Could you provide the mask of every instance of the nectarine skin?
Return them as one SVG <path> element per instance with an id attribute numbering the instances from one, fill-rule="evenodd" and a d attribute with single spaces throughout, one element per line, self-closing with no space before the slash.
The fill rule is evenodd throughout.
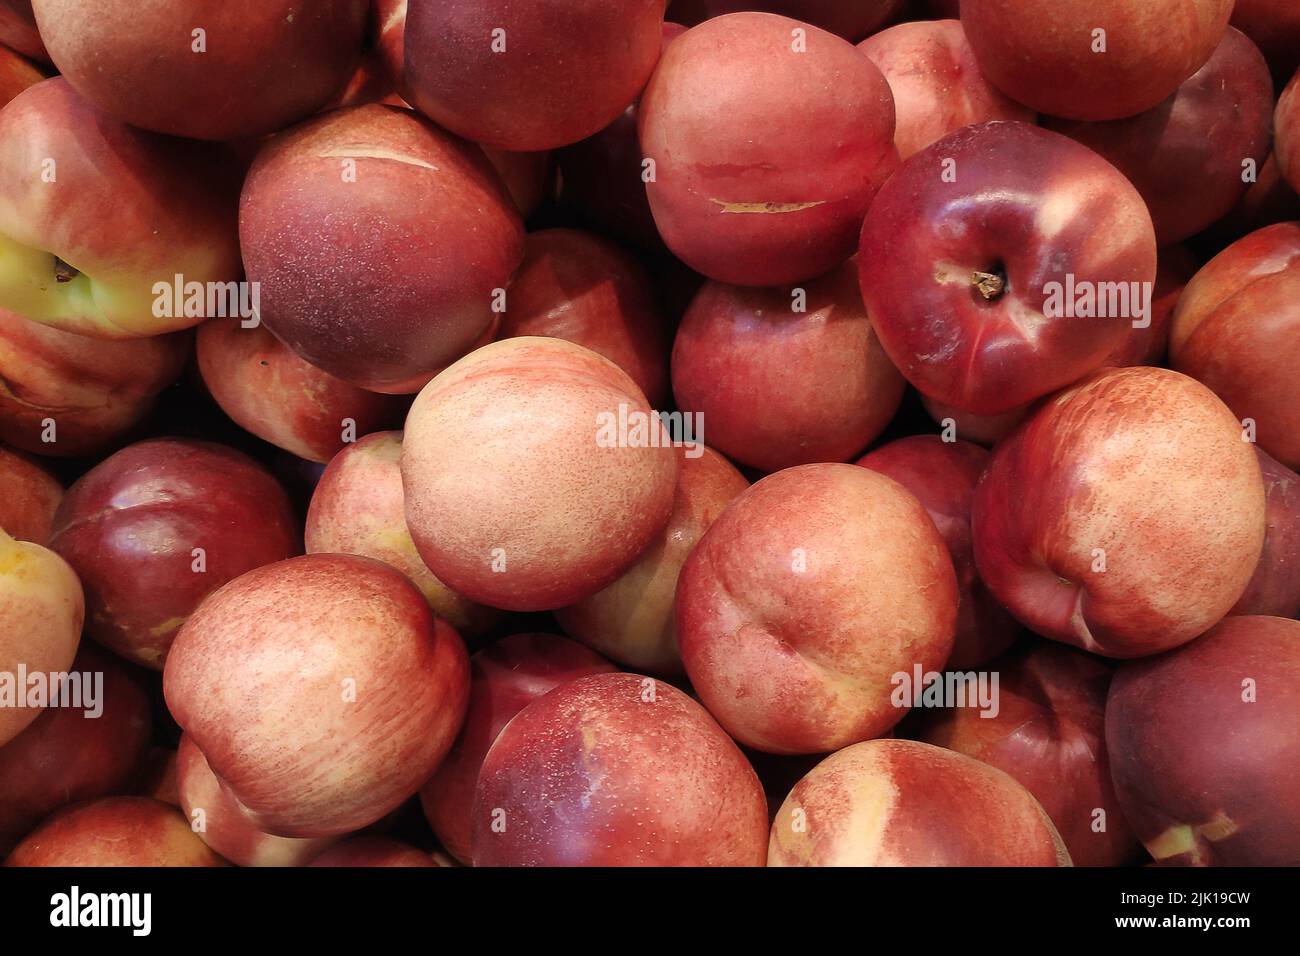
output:
<path id="1" fill-rule="evenodd" d="M 17 690 L 21 670 L 46 677 L 66 671 L 76 657 L 86 611 L 82 587 L 72 568 L 56 553 L 38 544 L 16 540 L 0 529 L 0 674 L 7 674 Z M 44 706 L 17 699 L 0 708 L 0 748 L 31 726 L 44 710 Z"/>
<path id="2" fill-rule="evenodd" d="M 563 685 L 524 708 L 497 737 L 483 763 L 475 792 L 472 844 L 474 866 L 762 866 L 768 814 L 761 784 L 745 757 L 704 708 L 670 685 L 638 674 L 591 675 Z"/>
<path id="3" fill-rule="evenodd" d="M 556 610 L 555 617 L 567 633 L 633 671 L 670 676 L 683 673 L 674 615 L 675 592 L 681 570 L 692 549 L 726 506 L 750 485 L 743 475 L 721 455 L 706 446 L 698 458 L 683 452 L 672 514 L 658 537 L 623 575 L 597 593 L 573 605 Z"/>
<path id="4" fill-rule="evenodd" d="M 201 377 L 214 399 L 234 422 L 254 435 L 305 460 L 325 464 L 346 445 L 346 434 L 365 435 L 400 422 L 406 406 L 402 398 L 371 392 L 336 377 L 308 363 L 280 341 L 263 325 L 246 329 L 238 318 L 205 321 L 196 335 L 196 356 Z"/>
<path id="5" fill-rule="evenodd" d="M 1292 468 L 1300 467 L 1300 377 L 1295 374 L 1300 355 L 1300 222 L 1272 225 L 1242 238 L 1218 254 L 1191 279 L 1179 301 L 1171 326 L 1170 357 L 1172 367 L 1205 382 L 1240 418 L 1252 420 L 1256 426 L 1255 439 L 1266 452 Z"/>
<path id="6" fill-rule="evenodd" d="M 178 810 L 172 806 L 144 797 L 116 796 L 69 808 L 50 818 L 22 841 L 5 862 L 6 867 L 208 867 L 228 865 L 201 841 Z"/>
<path id="7" fill-rule="evenodd" d="M 16 539 L 28 541 L 44 546 L 48 544 L 54 515 L 65 491 L 60 483 L 39 465 L 21 454 L 0 445 L 0 529 Z"/>
<path id="8" fill-rule="evenodd" d="M 399 572 L 379 562 L 350 555 L 310 555 L 258 568 L 234 580 L 209 597 L 178 633 L 164 673 L 164 691 L 169 710 L 255 827 L 278 836 L 315 837 L 345 834 L 374 822 L 410 798 L 444 758 L 464 717 L 469 671 L 464 645 L 451 627 L 435 618 L 420 592 Z M 250 720 L 246 701 L 257 700 L 257 720 Z"/>
<path id="9" fill-rule="evenodd" d="M 673 389 L 679 409 L 702 417 L 705 441 L 736 460 L 767 472 L 802 464 L 848 460 L 863 451 L 889 424 L 900 404 L 906 384 L 878 340 L 859 291 L 855 265 L 848 263 L 798 289 L 782 288 L 756 289 L 709 282 L 694 297 L 678 328 L 671 361 Z"/>
<path id="10" fill-rule="evenodd" d="M 1076 866 L 1122 866 L 1136 861 L 1141 846 L 1126 822 L 1112 785 L 1105 743 L 1105 706 L 1113 668 L 1101 659 L 1052 642 L 1037 640 L 990 665 L 1000 676 L 997 715 L 991 716 L 971 707 L 918 712 L 908 732 L 917 739 L 961 753 L 999 769 L 1018 781 L 1039 801 L 1053 821 Z"/>
<path id="11" fill-rule="evenodd" d="M 1042 113 L 1084 120 L 1111 120 L 1133 115 L 1156 106 L 1209 59 L 1227 27 L 1234 0 L 1015 0 L 960 0 L 960 16 L 982 73 L 1002 92 Z"/>
<path id="12" fill-rule="evenodd" d="M 475 351 L 439 375 L 418 395 L 406 422 L 401 464 L 408 528 L 425 563 L 438 579 L 469 599 L 507 610 L 545 610 L 565 606 L 591 595 L 619 576 L 658 535 L 671 514 L 678 472 L 678 452 L 668 444 L 669 436 L 630 377 L 606 358 L 561 339 L 526 336 L 502 340 Z M 624 410 L 629 424 L 628 435 L 616 434 Z M 606 434 L 601 419 L 608 416 L 610 434 Z M 638 435 L 633 418 L 645 425 Z"/>
<path id="13" fill-rule="evenodd" d="M 1266 532 L 1262 555 L 1248 587 L 1230 613 L 1236 615 L 1261 615 L 1294 618 L 1300 617 L 1300 475 L 1256 447 L 1266 491 Z"/>
<path id="14" fill-rule="evenodd" d="M 858 45 L 858 49 L 878 67 L 890 85 L 895 104 L 896 118 L 895 143 L 903 160 L 963 126 L 994 120 L 1036 121 L 1034 111 L 1012 100 L 990 85 L 981 75 L 959 20 L 904 22 L 872 35 Z"/>
<path id="15" fill-rule="evenodd" d="M 664 408 L 668 399 L 669 330 L 650 277 L 643 265 L 616 244 L 594 235 L 571 229 L 548 229 L 533 232 L 526 237 L 524 258 L 507 292 L 507 305 L 498 330 L 498 339 L 519 336 L 550 336 L 577 343 L 609 359 L 630 375 L 654 409 Z"/>
<path id="16" fill-rule="evenodd" d="M 669 44 L 643 96 L 638 114 L 641 148 L 654 167 L 646 189 L 658 230 L 672 252 L 693 269 L 715 280 L 737 285 L 770 286 L 800 282 L 828 271 L 851 255 L 862 216 L 896 163 L 893 96 L 881 72 L 846 41 L 815 27 L 766 13 L 737 13 L 707 21 Z"/>
<path id="17" fill-rule="evenodd" d="M 1245 193 L 1247 186 L 1243 164 L 1252 159 L 1257 170 L 1268 159 L 1273 105 L 1273 87 L 1267 64 L 1256 46 L 1240 31 L 1229 27 L 1210 59 L 1161 104 L 1130 118 L 1095 123 L 1047 119 L 1044 125 L 1093 149 L 1117 167 L 1133 183 L 1149 207 L 1160 246 L 1187 239 L 1223 217 Z"/>
<path id="18" fill-rule="evenodd" d="M 63 77 L 56 77 L 25 90 L 0 112 L 0 307 L 63 330 L 104 338 L 128 338 L 154 335 L 196 325 L 203 316 L 186 315 L 181 303 L 161 299 L 154 285 L 173 282 L 178 274 L 187 283 L 229 282 L 240 275 L 236 214 L 240 166 L 233 153 L 221 146 L 165 137 L 130 127 L 103 113 L 81 97 Z"/>
<path id="19" fill-rule="evenodd" d="M 259 830 L 244 816 L 237 801 L 231 797 L 211 770 L 199 749 L 188 736 L 183 735 L 178 746 L 176 770 L 180 807 L 194 830 L 207 846 L 235 865 L 247 867 L 282 867 L 303 865 L 334 843 L 336 838 L 298 839 L 274 836 Z"/>
<path id="20" fill-rule="evenodd" d="M 417 392 L 436 372 L 491 336 L 498 316 L 493 312 L 495 290 L 506 288 L 523 252 L 523 229 L 516 206 L 481 150 L 449 134 L 404 108 L 375 104 L 329 113 L 272 139 L 257 156 L 243 188 L 239 235 L 248 279 L 260 283 L 263 321 L 280 339 L 312 365 L 363 388 L 390 393 Z"/>
<path id="21" fill-rule="evenodd" d="M 923 743 L 900 740 L 871 740 L 846 748 L 822 761 L 792 789 L 772 823 L 767 866 L 1069 866 L 1070 856 L 1046 812 L 1025 788 L 1001 771 L 963 755 Z"/>
<path id="22" fill-rule="evenodd" d="M 1156 244 L 1149 214 L 1139 194 L 1115 168 L 1089 150 L 1060 135 L 1018 122 L 994 122 L 963 128 L 911 157 L 880 191 L 863 224 L 858 264 L 863 300 L 885 350 L 906 378 L 926 396 L 980 416 L 1009 411 L 1073 382 L 1098 366 L 1128 337 L 1140 296 L 1156 280 Z M 1079 315 L 1071 289 L 1094 291 L 1107 314 Z M 1107 296 L 1108 287 L 1129 293 L 1124 298 Z"/>
<path id="23" fill-rule="evenodd" d="M 949 549 L 957 576 L 959 595 L 957 623 L 953 649 L 947 661 L 947 669 L 968 669 L 984 665 L 1008 649 L 1019 635 L 1021 627 L 995 599 L 980 580 L 975 567 L 970 524 L 971 501 L 975 487 L 989 459 L 987 450 L 965 441 L 946 442 L 937 436 L 910 436 L 884 445 L 859 459 L 857 464 L 892 478 L 917 497 L 931 517 Z"/>
<path id="24" fill-rule="evenodd" d="M 0 858 L 55 810 L 65 805 L 127 791 L 143 767 L 152 734 L 151 702 L 142 673 L 91 642 L 83 642 L 70 669 L 77 674 L 102 674 L 101 712 L 92 718 L 83 708 L 49 707 L 24 731 L 0 749 Z"/>
<path id="25" fill-rule="evenodd" d="M 895 481 L 875 472 L 848 464 L 816 464 L 790 468 L 765 477 L 735 499 L 710 527 L 683 566 L 677 589 L 676 625 L 683 662 L 699 698 L 731 735 L 746 746 L 772 753 L 823 753 L 888 732 L 908 709 L 891 702 L 894 674 L 941 669 L 951 652 L 957 617 L 957 581 L 946 544 L 920 501 Z"/>
<path id="26" fill-rule="evenodd" d="M 707 19 L 731 13 L 750 11 L 758 11 L 774 13 L 817 26 L 855 42 L 873 32 L 898 14 L 904 5 L 904 0 L 674 0 L 670 3 L 669 14 L 684 23 L 693 25 Z"/>
<path id="27" fill-rule="evenodd" d="M 304 536 L 307 553 L 339 553 L 354 554 L 385 562 L 405 574 L 421 590 L 434 612 L 467 637 L 477 635 L 491 627 L 498 614 L 455 593 L 433 575 L 421 558 L 405 523 L 405 499 L 400 470 L 402 432 L 373 432 L 347 446 L 332 459 L 315 487 L 308 511 Z"/>
<path id="28" fill-rule="evenodd" d="M 97 0 L 94 16 L 88 16 L 81 0 L 33 0 L 36 20 L 55 65 L 84 96 L 108 113 L 138 127 L 175 136 L 213 140 L 228 140 L 265 135 L 313 112 L 344 85 L 359 59 L 369 10 L 367 0 L 317 0 L 305 5 L 295 0 Z"/>
<path id="29" fill-rule="evenodd" d="M 1197 640 L 1169 654 L 1120 666 L 1111 687 L 1106 710 L 1106 737 L 1116 791 L 1131 825 L 1156 860 L 1170 864 L 1232 866 L 1300 864 L 1300 794 L 1294 782 L 1300 777 L 1300 622 L 1265 616 L 1230 617 Z"/>
<path id="30" fill-rule="evenodd" d="M 1220 620 L 1243 594 L 1259 559 L 1265 532 L 1265 495 L 1258 463 L 1233 414 L 1201 383 L 1171 370 L 1137 367 L 1099 371 L 1047 401 L 997 447 L 974 495 L 972 521 L 977 569 L 1000 602 L 1036 633 L 1110 657 L 1131 658 L 1158 653 L 1188 642 Z"/>
<path id="31" fill-rule="evenodd" d="M 658 61 L 665 0 L 486 0 L 472 5 L 454 0 L 409 0 L 405 27 L 404 84 L 412 104 L 442 126 L 486 146 L 515 151 L 545 150 L 576 142 L 607 126 L 630 104 L 643 87 Z"/>
<path id="32" fill-rule="evenodd" d="M 138 664 L 160 671 L 178 629 L 206 596 L 246 571 L 300 554 L 299 523 L 286 493 L 272 475 L 242 453 L 220 445 L 187 439 L 155 439 L 131 445 L 101 462 L 68 490 L 55 517 L 50 546 L 76 570 L 86 590 L 88 636 Z"/>
<path id="33" fill-rule="evenodd" d="M 464 724 L 446 759 L 420 791 L 420 800 L 426 817 L 443 847 L 462 863 L 471 862 L 471 837 L 474 791 L 484 759 L 494 741 L 511 719 L 530 703 L 558 687 L 579 678 L 616 669 L 607 659 L 577 643 L 552 634 L 529 633 L 508 636 L 473 655 L 470 661 L 469 703 Z"/>

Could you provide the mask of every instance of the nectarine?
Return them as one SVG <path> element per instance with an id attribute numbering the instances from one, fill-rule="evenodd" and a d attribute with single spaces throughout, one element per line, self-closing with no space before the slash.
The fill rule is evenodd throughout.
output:
<path id="1" fill-rule="evenodd" d="M 1264 450 L 1291 468 L 1300 467 L 1300 377 L 1295 374 L 1300 357 L 1300 223 L 1290 222 L 1264 228 L 1233 243 L 1202 268 L 1187 285 L 1176 307 L 1170 334 L 1171 366 L 1206 383 L 1241 419 L 1253 424 L 1253 436 Z"/>
<path id="2" fill-rule="evenodd" d="M 68 490 L 55 517 L 50 546 L 76 570 L 86 590 L 86 635 L 135 662 L 160 671 L 178 629 L 206 596 L 244 572 L 300 553 L 299 524 L 286 493 L 270 474 L 246 456 L 225 446 L 185 439 L 155 439 L 128 446 L 94 467 Z"/>
<path id="3" fill-rule="evenodd" d="M 904 376 L 926 396 L 983 417 L 1009 411 L 1071 383 L 1098 366 L 1123 342 L 1134 322 L 1148 319 L 1156 268 L 1156 243 L 1149 213 L 1135 188 L 1109 163 L 1066 137 L 1018 122 L 993 122 L 961 129 L 909 158 L 881 190 L 863 224 L 858 262 L 863 301 L 885 349 Z"/>
<path id="4" fill-rule="evenodd" d="M 259 284 L 263 322 L 282 340 L 310 364 L 365 389 L 399 393 L 415 392 L 439 370 L 491 336 L 498 317 L 494 300 L 507 285 L 522 256 L 523 232 L 516 206 L 481 151 L 441 130 L 406 109 L 374 104 L 323 115 L 271 140 L 258 155 L 244 185 L 240 216 L 240 239 L 248 279 Z"/>
<path id="5" fill-rule="evenodd" d="M 1070 866 L 1070 856 L 1046 812 L 1028 791 L 1004 772 L 958 753 L 915 741 L 873 740 L 853 745 L 826 758 L 795 786 L 772 822 L 767 865 L 777 866 Z"/>
<path id="6" fill-rule="evenodd" d="M 69 808 L 50 818 L 22 841 L 5 862 L 6 867 L 207 867 L 227 864 L 201 841 L 177 809 L 161 802 L 143 797 L 115 796 Z"/>
<path id="7" fill-rule="evenodd" d="M 178 633 L 163 676 L 167 706 L 251 824 L 278 837 L 325 837 L 351 832 L 378 820 L 413 795 L 444 758 L 464 716 L 468 679 L 466 651 L 454 629 L 435 618 L 419 591 L 399 572 L 379 562 L 349 555 L 310 555 L 258 568 L 230 582 L 203 602 Z"/>
<path id="8" fill-rule="evenodd" d="M 823 753 L 888 732 L 907 712 L 892 701 L 896 674 L 940 670 L 952 650 L 958 603 L 957 580 L 946 544 L 920 501 L 895 481 L 875 472 L 848 464 L 816 464 L 787 469 L 762 479 L 739 496 L 717 518 L 687 559 L 678 582 L 676 612 L 677 634 L 686 671 L 702 702 L 735 739 L 750 747 L 775 753 Z"/>
<path id="9" fill-rule="evenodd" d="M 1034 632 L 1110 657 L 1127 658 L 1156 654 L 1190 641 L 1220 620 L 1243 594 L 1259 560 L 1265 532 L 1265 495 L 1258 463 L 1233 414 L 1204 385 L 1174 371 L 1145 367 L 1101 370 L 1040 405 L 1020 427 L 998 445 L 974 495 L 972 520 L 977 570 L 994 595 Z"/>
<path id="10" fill-rule="evenodd" d="M 228 140 L 269 134 L 313 112 L 345 84 L 360 55 L 368 14 L 368 0 L 316 0 L 306 5 L 292 0 L 97 0 L 93 17 L 79 0 L 32 0 L 36 21 L 54 64 L 82 94 L 106 112 L 133 125 L 169 135 L 212 140 Z"/>
<path id="11" fill-rule="evenodd" d="M 240 167 L 232 152 L 218 145 L 195 143 L 138 130 L 104 114 L 82 97 L 60 76 L 30 87 L 0 110 L 0 307 L 56 328 L 106 338 L 149 336 L 195 325 L 207 316 L 207 294 L 202 309 L 193 309 L 173 293 L 174 283 L 199 283 L 204 290 L 223 289 L 240 274 L 236 211 Z"/>
<path id="12" fill-rule="evenodd" d="M 626 108 L 643 88 L 658 59 L 665 0 L 481 0 L 473 5 L 454 0 L 409 0 L 405 28 L 404 75 L 406 93 L 414 106 L 445 128 L 485 146 L 517 151 L 545 150 L 576 142 L 604 128 Z"/>
<path id="13" fill-rule="evenodd" d="M 886 428 L 899 406 L 906 384 L 879 341 L 863 305 L 854 264 L 847 263 L 802 287 L 754 289 L 708 282 L 693 299 L 678 328 L 671 363 L 673 389 L 679 408 L 702 419 L 705 440 L 718 450 L 747 465 L 769 472 L 800 464 L 848 460 L 860 453 Z"/>
<path id="14" fill-rule="evenodd" d="M 633 674 L 597 674 L 569 682 L 528 705 L 509 722 L 488 751 L 479 776 L 474 800 L 472 844 L 474 866 L 755 866 L 762 865 L 768 813 L 759 780 L 741 752 L 706 711 L 682 692 L 663 682 Z"/>
<path id="15" fill-rule="evenodd" d="M 463 727 L 446 759 L 419 792 L 424 813 L 443 847 L 461 862 L 471 862 L 471 834 L 474 791 L 485 756 L 502 729 L 527 705 L 554 689 L 578 678 L 616 670 L 605 658 L 575 642 L 554 635 L 525 633 L 508 636 L 472 656 L 470 663 L 469 703 Z"/>
<path id="16" fill-rule="evenodd" d="M 1294 866 L 1300 863 L 1300 797 L 1293 782 L 1300 776 L 1300 623 L 1272 616 L 1230 617 L 1197 640 L 1169 654 L 1120 666 L 1111 686 L 1106 711 L 1106 738 L 1116 792 L 1130 824 L 1157 861 L 1185 865 L 1259 865 Z"/>
<path id="17" fill-rule="evenodd" d="M 591 595 L 619 576 L 657 536 L 671 514 L 678 471 L 678 453 L 669 445 L 669 435 L 629 376 L 608 360 L 583 347 L 556 338 L 520 337 L 499 341 L 475 351 L 439 375 L 418 396 L 407 419 L 401 461 L 408 528 L 425 563 L 440 581 L 471 600 L 509 610 L 545 610 L 569 605 Z"/>
<path id="18" fill-rule="evenodd" d="M 723 283 L 763 286 L 793 284 L 820 275 L 850 256 L 864 212 L 896 164 L 893 97 L 882 73 L 846 41 L 817 28 L 772 14 L 738 13 L 709 20 L 669 44 L 643 96 L 638 113 L 641 148 L 653 168 L 646 173 L 648 198 L 659 233 L 675 255 L 696 271 Z"/>
<path id="19" fill-rule="evenodd" d="M 1051 0 L 960 0 L 960 17 L 982 72 L 1002 92 L 1040 112 L 1074 119 L 1109 120 L 1134 115 L 1159 104 L 1209 59 L 1224 34 L 1235 0 Z"/>

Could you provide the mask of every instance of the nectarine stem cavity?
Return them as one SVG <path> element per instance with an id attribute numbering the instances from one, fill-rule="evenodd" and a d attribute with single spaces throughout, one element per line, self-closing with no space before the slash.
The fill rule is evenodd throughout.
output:
<path id="1" fill-rule="evenodd" d="M 82 273 L 78 270 L 56 256 L 53 262 L 53 270 L 56 281 L 60 284 L 70 282 L 76 278 Z"/>
<path id="2" fill-rule="evenodd" d="M 976 271 L 972 273 L 972 285 L 986 301 L 995 301 L 1001 298 L 1006 292 L 1007 282 L 1005 274 L 1000 267 L 994 267 L 996 271 Z"/>

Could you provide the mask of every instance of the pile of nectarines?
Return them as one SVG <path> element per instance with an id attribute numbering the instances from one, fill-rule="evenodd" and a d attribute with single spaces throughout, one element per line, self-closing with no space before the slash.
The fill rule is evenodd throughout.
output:
<path id="1" fill-rule="evenodd" d="M 1300 19 L 1293 0 L 96 0 L 0 0 L 0 857 L 11 866 L 959 866 L 1300 865 Z"/>

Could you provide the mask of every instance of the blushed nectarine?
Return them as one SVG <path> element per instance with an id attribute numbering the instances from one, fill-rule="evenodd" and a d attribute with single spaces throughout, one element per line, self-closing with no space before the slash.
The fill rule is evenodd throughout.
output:
<path id="1" fill-rule="evenodd" d="M 947 546 L 921 502 L 894 480 L 851 464 L 816 464 L 787 469 L 762 479 L 738 497 L 717 518 L 686 561 L 678 583 L 676 613 L 678 639 L 687 673 L 702 702 L 735 739 L 750 747 L 774 753 L 823 753 L 888 732 L 908 710 L 892 702 L 895 674 L 940 670 L 951 652 L 957 616 L 957 581 Z"/>
<path id="2" fill-rule="evenodd" d="M 765 800 L 757 777 L 742 753 L 703 707 L 667 683 L 633 674 L 597 674 L 569 682 L 528 705 L 507 724 L 484 759 L 475 794 L 472 842 L 474 866 L 757 866 L 763 863 L 767 816 Z"/>
<path id="3" fill-rule="evenodd" d="M 1265 495 L 1257 459 L 1231 412 L 1207 388 L 1189 377 L 1162 368 L 1103 369 L 1041 404 L 1020 427 L 998 445 L 974 495 L 972 521 L 977 569 L 992 593 L 1034 632 L 1110 657 L 1127 658 L 1156 654 L 1190 641 L 1220 620 L 1243 594 L 1258 562 L 1265 532 Z"/>
<path id="4" fill-rule="evenodd" d="M 545 610 L 569 605 L 591 595 L 619 576 L 658 535 L 671 514 L 678 472 L 678 453 L 669 444 L 669 435 L 628 374 L 590 350 L 556 338 L 519 337 L 499 341 L 475 351 L 439 375 L 418 395 L 406 422 L 401 464 L 408 528 L 425 563 L 441 582 L 474 601 L 509 610 Z"/>
<path id="5" fill-rule="evenodd" d="M 826 758 L 795 786 L 772 822 L 767 866 L 1070 866 L 1070 856 L 1046 812 L 1027 790 L 1003 772 L 958 753 L 915 741 L 873 740 L 853 745 Z"/>

